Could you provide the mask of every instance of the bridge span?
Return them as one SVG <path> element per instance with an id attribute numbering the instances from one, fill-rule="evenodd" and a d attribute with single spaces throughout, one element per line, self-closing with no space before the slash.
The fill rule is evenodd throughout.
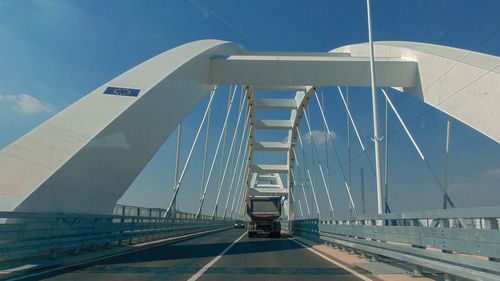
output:
<path id="1" fill-rule="evenodd" d="M 494 197 L 491 206 L 468 208 L 460 207 L 449 188 L 449 161 L 453 126 L 464 126 L 493 143 L 500 143 L 500 58 L 466 50 L 414 42 L 378 42 L 374 44 L 367 43 L 342 46 L 327 53 L 251 52 L 237 43 L 215 40 L 202 40 L 179 46 L 142 63 L 104 84 L 13 143 L 0 152 L 0 279 L 97 280 L 392 280 L 419 280 L 500 280 L 500 207 Z M 420 177 L 429 178 L 440 206 L 400 212 L 389 199 L 389 176 L 389 121 L 392 117 L 401 130 L 411 152 L 426 175 L 405 174 L 410 180 Z M 116 205 L 170 135 L 176 137 L 175 160 L 173 188 L 164 209 Z M 411 97 L 408 108 L 418 101 L 440 115 L 446 124 L 443 141 L 444 166 L 439 168 L 428 160 L 433 153 L 424 149 L 393 99 L 396 94 Z M 280 239 L 263 237 L 247 238 L 245 230 L 233 228 L 252 207 L 249 198 L 277 196 L 276 206 L 286 210 L 279 220 L 284 236 Z M 357 88 L 369 88 L 371 104 L 372 120 L 362 126 L 354 113 L 349 92 Z M 334 126 L 340 113 L 346 122 L 347 142 L 339 141 Z M 359 182 L 352 177 L 352 147 L 357 148 L 361 168 Z M 385 103 L 385 133 L 380 132 L 378 99 Z M 405 194 L 408 204 L 421 203 L 433 196 L 414 197 Z M 338 111 L 327 101 L 329 96 L 338 98 Z M 413 182 L 411 191 L 429 190 Z M 364 137 L 363 127 L 374 131 L 371 137 Z M 196 117 L 196 125 L 185 121 Z M 365 192 L 365 172 L 369 180 Z M 338 152 L 345 143 L 345 153 Z"/>

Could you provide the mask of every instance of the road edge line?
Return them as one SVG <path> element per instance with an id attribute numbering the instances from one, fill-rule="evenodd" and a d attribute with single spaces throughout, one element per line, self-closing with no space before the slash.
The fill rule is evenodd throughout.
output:
<path id="1" fill-rule="evenodd" d="M 294 242 L 300 245 L 306 249 L 312 252 L 326 260 L 345 270 L 359 278 L 365 281 L 374 281 L 374 280 L 340 263 L 327 256 L 312 248 L 307 245 L 292 238 L 287 238 Z"/>

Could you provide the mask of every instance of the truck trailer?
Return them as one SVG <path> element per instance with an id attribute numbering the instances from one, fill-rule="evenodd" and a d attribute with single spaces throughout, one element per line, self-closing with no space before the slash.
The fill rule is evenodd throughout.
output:
<path id="1" fill-rule="evenodd" d="M 248 225 L 248 237 L 253 237 L 259 234 L 265 234 L 270 236 L 279 238 L 281 235 L 281 224 L 279 219 L 281 215 L 281 196 L 251 196 L 247 198 L 247 213 L 250 218 Z"/>

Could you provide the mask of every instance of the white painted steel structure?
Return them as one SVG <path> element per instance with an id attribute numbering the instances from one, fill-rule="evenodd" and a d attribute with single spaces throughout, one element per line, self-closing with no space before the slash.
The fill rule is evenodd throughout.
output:
<path id="1" fill-rule="evenodd" d="M 297 128 L 309 102 L 320 86 L 370 86 L 369 44 L 359 44 L 340 47 L 328 53 L 249 53 L 238 44 L 215 40 L 203 40 L 187 44 L 165 52 L 131 69 L 103 85 L 13 143 L 0 152 L 0 209 L 6 211 L 18 211 L 110 214 L 118 200 L 141 171 L 163 142 L 194 107 L 219 84 L 243 85 L 248 111 L 244 131 L 248 130 L 247 150 L 242 153 L 248 160 L 246 169 L 233 172 L 232 179 L 238 174 L 236 182 L 243 178 L 242 184 L 247 189 L 255 172 L 261 175 L 280 173 L 287 173 L 290 188 L 286 187 L 291 213 L 293 209 L 294 168 L 296 160 Z M 377 74 L 374 82 L 377 87 L 392 87 L 411 95 L 461 121 L 494 140 L 500 143 L 500 89 L 500 58 L 464 50 L 428 44 L 407 42 L 376 42 L 374 51 L 375 57 L 374 68 Z M 254 151 L 285 151 L 289 161 L 281 165 L 254 164 L 252 160 Z M 255 142 L 255 130 L 284 130 L 288 132 L 287 140 L 280 142 Z M 286 110 L 291 111 L 289 120 L 255 120 L 255 109 Z M 254 93 L 264 91 L 295 91 L 295 98 L 256 98 Z M 109 87 L 140 89 L 138 97 L 102 94 Z M 183 180 L 181 174 L 176 183 Z M 350 188 L 346 178 L 346 189 Z"/>

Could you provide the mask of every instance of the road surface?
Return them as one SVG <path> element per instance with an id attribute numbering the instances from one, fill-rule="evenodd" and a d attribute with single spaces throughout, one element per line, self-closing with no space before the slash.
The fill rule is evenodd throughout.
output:
<path id="1" fill-rule="evenodd" d="M 68 280 L 74 281 L 85 280 L 118 280 L 122 281 L 133 280 L 189 280 L 210 281 L 217 280 L 258 281 L 271 280 L 275 281 L 284 280 L 313 280 L 317 281 L 326 280 L 352 281 L 360 279 L 286 237 L 278 239 L 261 237 L 248 239 L 242 229 L 233 229 L 168 245 L 162 245 L 152 248 L 103 260 L 61 272 L 55 272 L 50 275 L 40 276 L 37 280 L 49 280 L 53 281 Z"/>

